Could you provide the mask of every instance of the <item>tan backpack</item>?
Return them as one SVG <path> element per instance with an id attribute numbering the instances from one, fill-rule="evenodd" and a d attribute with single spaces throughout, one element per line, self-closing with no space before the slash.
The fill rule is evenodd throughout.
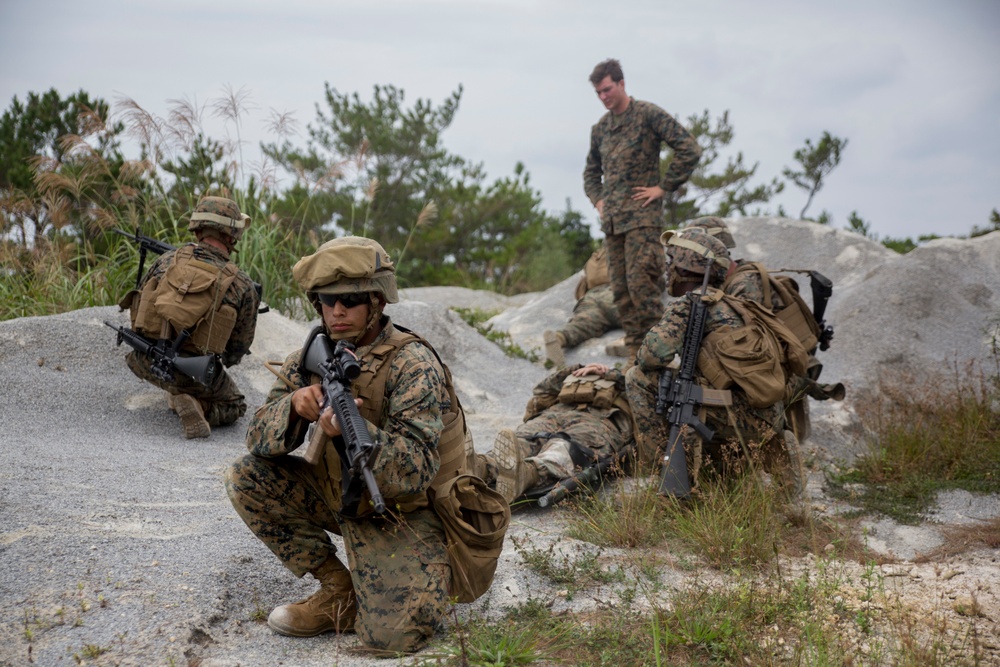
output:
<path id="1" fill-rule="evenodd" d="M 148 280 L 139 293 L 131 292 L 121 306 L 130 308 L 133 330 L 149 338 L 171 340 L 183 330 L 191 330 L 191 336 L 180 349 L 197 354 L 221 354 L 225 349 L 237 319 L 237 310 L 230 305 L 221 302 L 240 271 L 232 262 L 222 267 L 194 258 L 194 244 L 187 244 L 175 252 L 165 274 Z"/>
<path id="2" fill-rule="evenodd" d="M 575 292 L 575 297 L 578 301 L 585 295 L 587 291 L 610 282 L 609 272 L 607 262 L 607 257 L 606 247 L 602 245 L 598 250 L 593 253 L 586 263 L 584 269 L 584 275 L 577 285 Z"/>
<path id="3" fill-rule="evenodd" d="M 721 290 L 711 289 L 706 299 L 717 302 L 722 301 L 734 309 L 745 323 L 742 327 L 717 329 L 704 336 L 698 360 L 699 371 L 715 389 L 729 389 L 734 383 L 744 391 L 751 406 L 758 408 L 766 408 L 782 400 L 785 393 L 788 375 L 804 375 L 808 360 L 808 353 L 798 338 L 779 317 L 756 302 L 724 294 Z"/>
<path id="4" fill-rule="evenodd" d="M 818 343 L 821 332 L 811 310 L 800 294 L 797 281 L 790 276 L 773 274 L 760 262 L 748 262 L 739 266 L 720 288 L 725 291 L 735 275 L 747 271 L 757 271 L 761 277 L 764 305 L 771 306 L 773 293 L 777 294 L 783 305 L 774 312 L 794 334 L 807 352 L 813 353 Z"/>

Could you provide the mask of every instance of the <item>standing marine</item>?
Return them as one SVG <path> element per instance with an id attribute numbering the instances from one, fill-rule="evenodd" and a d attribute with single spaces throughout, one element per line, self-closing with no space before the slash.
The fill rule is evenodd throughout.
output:
<path id="1" fill-rule="evenodd" d="M 590 76 L 590 81 L 607 112 L 592 128 L 584 175 L 584 192 L 597 210 L 606 239 L 610 280 L 618 313 L 625 333 L 624 341 L 633 359 L 647 331 L 658 322 L 663 311 L 662 296 L 664 286 L 665 258 L 659 239 L 663 224 L 663 205 L 665 197 L 674 193 L 691 177 L 701 156 L 701 150 L 693 136 L 667 112 L 651 103 L 634 99 L 626 93 L 623 73 L 618 60 L 610 59 L 597 64 Z M 661 174 L 661 150 L 665 144 L 673 152 L 669 167 Z"/>

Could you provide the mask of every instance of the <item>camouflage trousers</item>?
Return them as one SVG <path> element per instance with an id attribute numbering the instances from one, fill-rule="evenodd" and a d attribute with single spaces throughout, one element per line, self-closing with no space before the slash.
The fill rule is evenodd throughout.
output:
<path id="1" fill-rule="evenodd" d="M 685 427 L 681 435 L 692 485 L 696 488 L 700 469 L 709 465 L 721 473 L 746 461 L 747 454 L 761 464 L 765 471 L 784 469 L 789 463 L 783 436 L 782 406 L 780 402 L 768 408 L 760 409 L 750 406 L 743 392 L 734 387 L 732 394 L 733 406 L 703 408 L 701 416 L 703 423 L 715 432 L 710 442 L 704 442 L 691 427 Z M 660 372 L 645 372 L 638 366 L 633 366 L 626 372 L 626 391 L 634 414 L 638 455 L 642 466 L 657 474 L 669 439 L 670 426 L 665 416 L 655 412 Z"/>
<path id="2" fill-rule="evenodd" d="M 580 410 L 574 406 L 557 403 L 535 417 L 519 425 L 515 430 L 525 459 L 535 462 L 542 477 L 555 481 L 570 476 L 573 472 L 573 466 L 562 461 L 569 452 L 549 452 L 553 441 L 548 438 L 531 438 L 537 434 L 564 434 L 573 442 L 589 449 L 599 458 L 619 451 L 632 439 L 631 422 L 624 413 L 618 412 L 611 418 L 606 417 L 607 411 L 596 413 L 586 409 Z M 552 435 L 558 439 L 564 436 Z"/>
<path id="3" fill-rule="evenodd" d="M 613 234 L 606 237 L 607 254 L 610 282 L 614 296 L 614 301 L 625 333 L 624 342 L 634 352 L 638 349 L 648 331 L 658 323 L 663 314 L 662 296 L 666 285 L 665 278 L 666 263 L 664 250 L 659 240 L 660 232 L 659 227 L 642 227 L 620 234 Z"/>
<path id="4" fill-rule="evenodd" d="M 448 609 L 451 571 L 441 521 L 429 507 L 390 519 L 375 518 L 349 519 L 340 516 L 330 505 L 329 480 L 318 476 L 323 467 L 313 466 L 300 457 L 287 455 L 271 459 L 247 455 L 233 464 L 226 474 L 226 490 L 235 509 L 253 533 L 274 553 L 291 572 L 300 577 L 320 566 L 337 551 L 326 531 L 342 535 L 358 606 L 355 629 L 365 646 L 393 652 L 411 652 L 420 649 L 434 633 Z"/>
<path id="5" fill-rule="evenodd" d="M 189 378 L 178 374 L 174 383 L 167 383 L 156 377 L 152 372 L 149 359 L 133 350 L 126 357 L 126 362 L 130 370 L 138 377 L 172 394 L 189 394 L 200 401 L 207 421 L 212 427 L 232 424 L 243 416 L 247 408 L 245 398 L 229 374 L 220 368 L 218 374 L 211 387 L 207 387 Z"/>
<path id="6" fill-rule="evenodd" d="M 587 291 L 583 297 L 577 302 L 572 315 L 564 328 L 560 330 L 563 335 L 567 348 L 575 347 L 587 340 L 598 337 L 611 330 L 620 328 L 621 324 L 614 302 L 614 297 L 610 284 L 605 284 Z"/>

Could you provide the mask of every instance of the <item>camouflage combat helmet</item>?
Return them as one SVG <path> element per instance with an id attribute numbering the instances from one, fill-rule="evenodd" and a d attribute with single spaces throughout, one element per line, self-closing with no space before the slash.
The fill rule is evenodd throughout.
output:
<path id="1" fill-rule="evenodd" d="M 239 240 L 251 221 L 250 217 L 241 213 L 235 201 L 227 198 L 212 196 L 206 196 L 200 200 L 191 216 L 188 228 L 191 231 L 210 229 L 230 236 L 234 242 Z"/>
<path id="2" fill-rule="evenodd" d="M 383 247 L 374 240 L 356 236 L 347 236 L 328 241 L 319 247 L 316 252 L 299 260 L 293 268 L 293 276 L 314 303 L 318 303 L 317 294 L 343 294 L 373 292 L 381 293 L 387 303 L 398 303 L 397 286 L 394 265 Z"/>
<path id="3" fill-rule="evenodd" d="M 729 249 L 735 248 L 735 241 L 727 225 L 722 218 L 715 216 L 705 216 L 692 219 L 683 224 L 683 228 L 688 229 L 696 227 L 703 229 L 711 235 L 720 240 Z"/>
<path id="4" fill-rule="evenodd" d="M 724 280 L 731 262 L 729 253 L 723 242 L 712 236 L 700 227 L 692 227 L 680 231 L 668 230 L 661 235 L 661 241 L 667 248 L 666 252 L 670 260 L 669 271 L 681 270 L 691 274 L 704 275 L 707 260 L 712 259 L 712 272 L 709 279 L 711 284 L 716 284 Z"/>

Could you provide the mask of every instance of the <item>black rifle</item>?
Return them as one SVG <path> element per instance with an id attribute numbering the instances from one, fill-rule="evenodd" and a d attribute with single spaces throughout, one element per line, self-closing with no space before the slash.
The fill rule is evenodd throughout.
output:
<path id="1" fill-rule="evenodd" d="M 660 495 L 672 495 L 679 498 L 687 497 L 691 490 L 683 445 L 680 441 L 683 426 L 691 426 L 705 442 L 709 441 L 714 435 L 714 431 L 701 422 L 697 415 L 698 408 L 705 404 L 726 404 L 717 392 L 702 389 L 695 381 L 695 372 L 707 315 L 707 305 L 702 298 L 707 294 L 709 278 L 713 259 L 707 259 L 701 292 L 689 292 L 687 296 L 691 302 L 691 309 L 687 324 L 679 370 L 675 373 L 665 368 L 661 374 L 655 410 L 657 414 L 666 414 L 670 429 L 663 462 L 659 491 Z"/>
<path id="2" fill-rule="evenodd" d="M 124 342 L 151 360 L 151 370 L 154 376 L 167 383 L 176 383 L 175 370 L 205 386 L 211 386 L 215 379 L 219 370 L 219 360 L 215 354 L 190 357 L 183 357 L 178 354 L 180 348 L 190 335 L 190 331 L 184 329 L 172 344 L 167 340 L 152 341 L 124 326 L 117 326 L 106 321 L 106 325 L 117 331 L 116 345 L 120 346 Z"/>
<path id="3" fill-rule="evenodd" d="M 157 240 L 139 233 L 138 228 L 134 234 L 129 233 L 119 228 L 113 228 L 112 231 L 116 232 L 133 240 L 139 246 L 140 257 L 136 281 L 135 289 L 139 289 L 141 285 L 144 266 L 148 252 L 151 251 L 159 255 L 176 249 L 175 246 L 165 242 Z M 253 281 L 253 286 L 258 295 L 258 299 L 262 299 L 262 284 Z M 265 304 L 261 304 L 258 309 L 259 314 L 269 312 L 269 307 Z"/>
<path id="4" fill-rule="evenodd" d="M 382 443 L 373 441 L 354 401 L 354 397 L 350 390 L 351 381 L 361 373 L 361 367 L 357 357 L 353 354 L 354 346 L 345 340 L 338 341 L 335 347 L 330 339 L 317 328 L 311 333 L 302 356 L 304 369 L 321 377 L 324 400 L 321 412 L 331 406 L 342 433 L 341 438 L 333 440 L 342 463 L 343 505 L 348 515 L 355 514 L 363 491 L 362 484 L 366 487 L 376 512 L 382 514 L 386 511 L 385 503 L 371 469 Z"/>
<path id="5" fill-rule="evenodd" d="M 827 325 L 824 319 L 825 310 L 833 290 L 833 284 L 831 280 L 817 271 L 809 271 L 810 281 L 813 299 L 813 314 L 821 333 L 819 339 L 819 349 L 824 351 L 828 349 L 835 333 L 832 325 Z"/>
<path id="6" fill-rule="evenodd" d="M 615 467 L 624 467 L 628 458 L 632 455 L 634 449 L 632 445 L 623 447 L 621 451 L 609 454 L 596 460 L 592 465 L 586 466 L 570 477 L 562 479 L 540 497 L 537 501 L 539 506 L 544 508 L 557 504 L 582 487 L 595 488 L 602 479 Z"/>

